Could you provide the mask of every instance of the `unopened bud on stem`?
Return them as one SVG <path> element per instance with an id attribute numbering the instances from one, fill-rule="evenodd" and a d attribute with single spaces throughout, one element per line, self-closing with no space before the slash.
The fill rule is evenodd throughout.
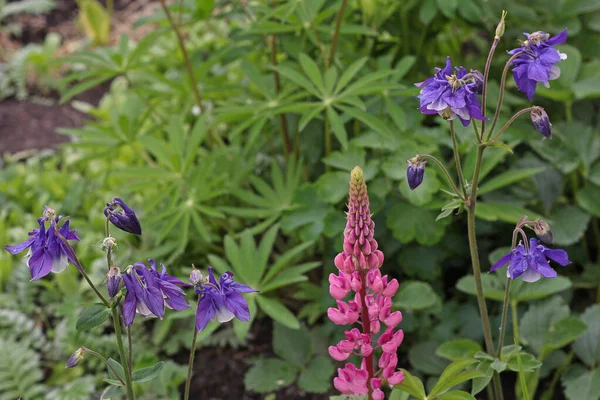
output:
<path id="1" fill-rule="evenodd" d="M 505 31 L 505 18 L 507 14 L 507 12 L 503 10 L 502 13 L 501 19 L 499 23 L 496 28 L 495 35 L 495 39 L 500 39 L 503 35 Z"/>

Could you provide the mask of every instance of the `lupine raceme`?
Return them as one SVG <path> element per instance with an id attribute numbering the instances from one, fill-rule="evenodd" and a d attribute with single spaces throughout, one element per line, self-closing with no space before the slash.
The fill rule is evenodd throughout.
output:
<path id="1" fill-rule="evenodd" d="M 404 378 L 403 372 L 396 370 L 398 360 L 396 352 L 403 339 L 403 330 L 395 330 L 402 320 L 401 311 L 392 311 L 392 299 L 399 287 L 398 281 L 381 275 L 380 269 L 385 258 L 374 237 L 375 224 L 371 217 L 367 188 L 362 169 L 356 166 L 351 173 L 346 227 L 344 231 L 343 251 L 336 256 L 334 262 L 339 271 L 337 275 L 332 273 L 329 277 L 331 295 L 336 299 L 337 308 L 328 308 L 328 318 L 337 325 L 353 325 L 358 322 L 362 328 L 353 327 L 345 332 L 346 338 L 334 346 L 329 346 L 329 354 L 337 361 L 346 361 L 352 354 L 363 358 L 359 368 L 350 362 L 338 370 L 338 374 L 333 381 L 335 388 L 343 394 L 368 395 L 370 400 L 384 400 L 384 393 L 381 389 L 384 380 L 391 385 L 400 384 Z M 380 355 L 376 363 L 376 354 Z"/>

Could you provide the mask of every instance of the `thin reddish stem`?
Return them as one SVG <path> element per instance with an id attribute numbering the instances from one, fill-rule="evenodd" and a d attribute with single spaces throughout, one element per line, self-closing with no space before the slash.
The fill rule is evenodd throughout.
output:
<path id="1" fill-rule="evenodd" d="M 367 277 L 365 271 L 361 271 L 362 287 L 361 285 L 360 295 L 362 308 L 361 313 L 362 320 L 363 334 L 367 334 L 371 337 L 370 325 L 370 321 L 369 317 L 368 308 L 366 304 L 366 287 Z M 371 354 L 365 358 L 365 362 L 368 375 L 368 379 L 367 384 L 369 391 L 368 395 L 368 399 L 371 400 L 373 391 L 370 385 L 371 379 L 375 377 L 374 372 L 373 351 Z"/>

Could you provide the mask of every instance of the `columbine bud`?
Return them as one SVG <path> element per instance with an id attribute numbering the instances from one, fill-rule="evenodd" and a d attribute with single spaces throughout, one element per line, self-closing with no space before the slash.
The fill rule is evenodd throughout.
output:
<path id="1" fill-rule="evenodd" d="M 103 251 L 108 251 L 110 248 L 111 250 L 116 247 L 117 247 L 116 239 L 114 237 L 110 236 L 109 236 L 104 239 L 103 238 L 102 247 Z"/>
<path id="2" fill-rule="evenodd" d="M 505 18 L 507 14 L 507 12 L 503 10 L 502 13 L 501 19 L 498 25 L 497 26 L 495 33 L 495 39 L 499 39 L 503 36 L 505 29 Z"/>
<path id="3" fill-rule="evenodd" d="M 552 244 L 553 242 L 553 234 L 550 227 L 545 221 L 541 220 L 540 221 L 536 221 L 536 222 L 533 227 L 535 233 L 541 241 L 546 242 L 544 243 Z"/>
<path id="4" fill-rule="evenodd" d="M 419 186 L 422 182 L 424 177 L 424 167 L 427 161 L 421 161 L 418 156 L 417 156 L 407 161 L 408 165 L 407 170 L 407 176 L 408 184 L 411 190 L 413 190 Z"/>
<path id="5" fill-rule="evenodd" d="M 531 110 L 531 119 L 533 124 L 536 129 L 546 137 L 550 139 L 552 138 L 552 125 L 549 120 L 549 118 L 547 114 L 543 108 L 538 106 L 533 106 Z"/>
<path id="6" fill-rule="evenodd" d="M 116 296 L 121 288 L 121 284 L 123 280 L 122 277 L 121 272 L 119 268 L 114 266 L 110 268 L 110 269 L 107 275 L 107 288 L 110 300 L 111 299 Z"/>
<path id="7" fill-rule="evenodd" d="M 72 368 L 80 364 L 82 361 L 84 357 L 84 349 L 85 348 L 81 347 L 75 351 L 70 357 L 65 367 L 66 368 Z"/>
<path id="8" fill-rule="evenodd" d="M 124 202 L 120 198 L 114 197 L 111 203 L 108 203 L 104 210 L 104 214 L 114 226 L 126 232 L 138 235 L 142 235 L 142 231 L 140 223 L 134 211 Z"/>
<path id="9" fill-rule="evenodd" d="M 195 286 L 204 282 L 204 277 L 201 272 L 201 271 L 194 268 L 192 272 L 190 274 L 190 282 Z"/>

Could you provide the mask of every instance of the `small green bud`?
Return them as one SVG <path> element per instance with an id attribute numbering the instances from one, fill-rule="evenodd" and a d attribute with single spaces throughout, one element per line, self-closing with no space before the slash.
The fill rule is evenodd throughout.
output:
<path id="1" fill-rule="evenodd" d="M 503 35 L 505 31 L 505 18 L 507 14 L 507 12 L 503 10 L 502 13 L 501 19 L 499 23 L 496 28 L 495 35 L 495 39 L 500 39 Z"/>

